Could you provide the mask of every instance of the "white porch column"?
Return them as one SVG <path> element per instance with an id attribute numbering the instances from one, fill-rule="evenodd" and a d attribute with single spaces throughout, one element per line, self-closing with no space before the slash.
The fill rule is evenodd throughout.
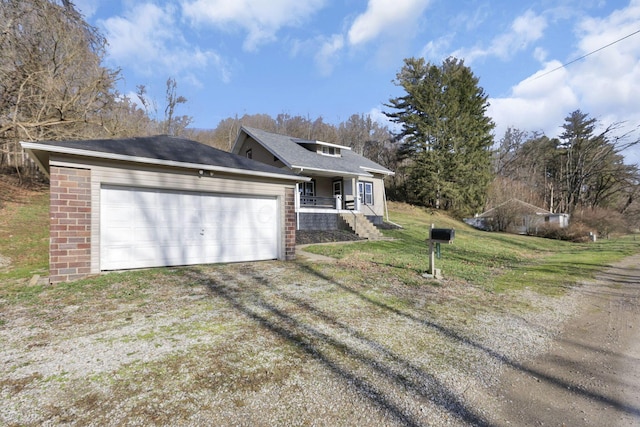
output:
<path id="1" fill-rule="evenodd" d="M 342 209 L 342 195 L 335 195 L 335 208 L 338 210 Z"/>
<path id="2" fill-rule="evenodd" d="M 296 183 L 294 202 L 295 211 L 296 215 L 296 230 L 299 230 L 300 218 L 300 212 L 299 214 L 300 208 L 300 193 L 299 188 L 300 184 Z"/>

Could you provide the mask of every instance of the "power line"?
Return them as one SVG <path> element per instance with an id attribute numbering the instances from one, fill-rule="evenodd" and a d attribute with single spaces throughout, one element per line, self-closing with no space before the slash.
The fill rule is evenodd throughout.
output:
<path id="1" fill-rule="evenodd" d="M 553 69 L 538 76 L 531 80 L 536 80 L 545 76 L 558 70 L 566 67 L 591 55 L 611 46 L 636 34 L 640 33 L 640 29 L 634 32 L 612 42 L 608 44 L 590 52 L 580 57 L 573 60 Z"/>

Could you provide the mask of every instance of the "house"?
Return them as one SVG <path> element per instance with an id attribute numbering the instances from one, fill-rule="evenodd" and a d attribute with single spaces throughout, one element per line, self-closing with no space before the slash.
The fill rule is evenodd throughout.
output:
<path id="1" fill-rule="evenodd" d="M 380 232 L 371 224 L 381 224 L 386 210 L 386 198 L 383 178 L 395 174 L 386 168 L 356 153 L 349 147 L 321 141 L 302 139 L 264 131 L 259 129 L 243 126 L 240 130 L 232 150 L 233 153 L 309 178 L 309 180 L 297 184 L 295 203 L 297 230 L 323 230 L 349 227 L 361 236 L 369 238 L 381 237 Z"/>
<path id="2" fill-rule="evenodd" d="M 528 234 L 537 232 L 540 228 L 547 227 L 551 227 L 564 228 L 568 226 L 569 220 L 569 214 L 561 213 L 554 213 L 522 201 L 517 199 L 511 199 L 495 207 L 473 217 L 464 219 L 466 223 L 476 228 L 488 231 L 504 231 L 519 234 Z"/>
<path id="3" fill-rule="evenodd" d="M 278 259 L 288 260 L 295 257 L 295 194 L 297 183 L 311 181 L 289 170 L 272 166 L 210 147 L 190 140 L 165 136 L 141 138 L 37 142 L 21 142 L 22 146 L 50 179 L 50 283 L 74 280 L 104 271 L 149 267 Z"/>

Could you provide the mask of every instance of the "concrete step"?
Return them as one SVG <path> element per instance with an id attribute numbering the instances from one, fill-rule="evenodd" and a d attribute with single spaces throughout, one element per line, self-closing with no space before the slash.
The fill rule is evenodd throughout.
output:
<path id="1" fill-rule="evenodd" d="M 340 216 L 357 236 L 371 240 L 376 240 L 384 237 L 382 233 L 361 213 L 341 213 Z"/>

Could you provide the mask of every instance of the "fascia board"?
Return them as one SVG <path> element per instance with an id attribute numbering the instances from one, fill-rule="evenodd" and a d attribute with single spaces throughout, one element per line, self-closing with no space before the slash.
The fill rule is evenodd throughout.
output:
<path id="1" fill-rule="evenodd" d="M 301 171 L 313 171 L 320 172 L 329 173 L 341 176 L 366 177 L 373 177 L 369 172 L 364 171 L 364 173 L 355 173 L 342 171 L 310 167 L 294 165 L 290 167 L 293 169 L 297 169 Z"/>
<path id="2" fill-rule="evenodd" d="M 247 136 L 251 137 L 254 141 L 268 151 L 272 155 L 276 157 L 286 166 L 292 170 L 293 167 L 287 160 L 283 158 L 277 153 L 269 146 L 262 143 L 259 138 L 252 134 L 248 129 L 242 128 L 242 132 L 244 132 Z M 233 148 L 235 155 L 240 153 L 235 151 L 239 151 L 239 149 L 242 144 L 239 144 L 237 148 L 234 144 L 234 150 Z M 236 145 L 239 141 L 237 137 Z M 243 142 L 243 144 L 246 140 L 246 137 Z"/>
<path id="3" fill-rule="evenodd" d="M 54 153 L 80 156 L 94 158 L 132 162 L 172 167 L 177 167 L 193 169 L 200 169 L 208 171 L 228 173 L 251 176 L 289 180 L 298 182 L 303 181 L 309 181 L 310 179 L 305 177 L 256 171 L 219 166 L 166 160 L 162 160 L 109 153 L 99 152 L 65 147 L 53 146 L 27 142 L 21 142 L 22 147 L 28 150 L 39 150 Z"/>
<path id="4" fill-rule="evenodd" d="M 395 172 L 394 172 L 387 170 L 383 170 L 372 168 L 361 166 L 361 169 L 366 170 L 364 171 L 370 172 L 377 173 L 385 175 L 391 175 L 389 176 L 395 175 Z"/>

